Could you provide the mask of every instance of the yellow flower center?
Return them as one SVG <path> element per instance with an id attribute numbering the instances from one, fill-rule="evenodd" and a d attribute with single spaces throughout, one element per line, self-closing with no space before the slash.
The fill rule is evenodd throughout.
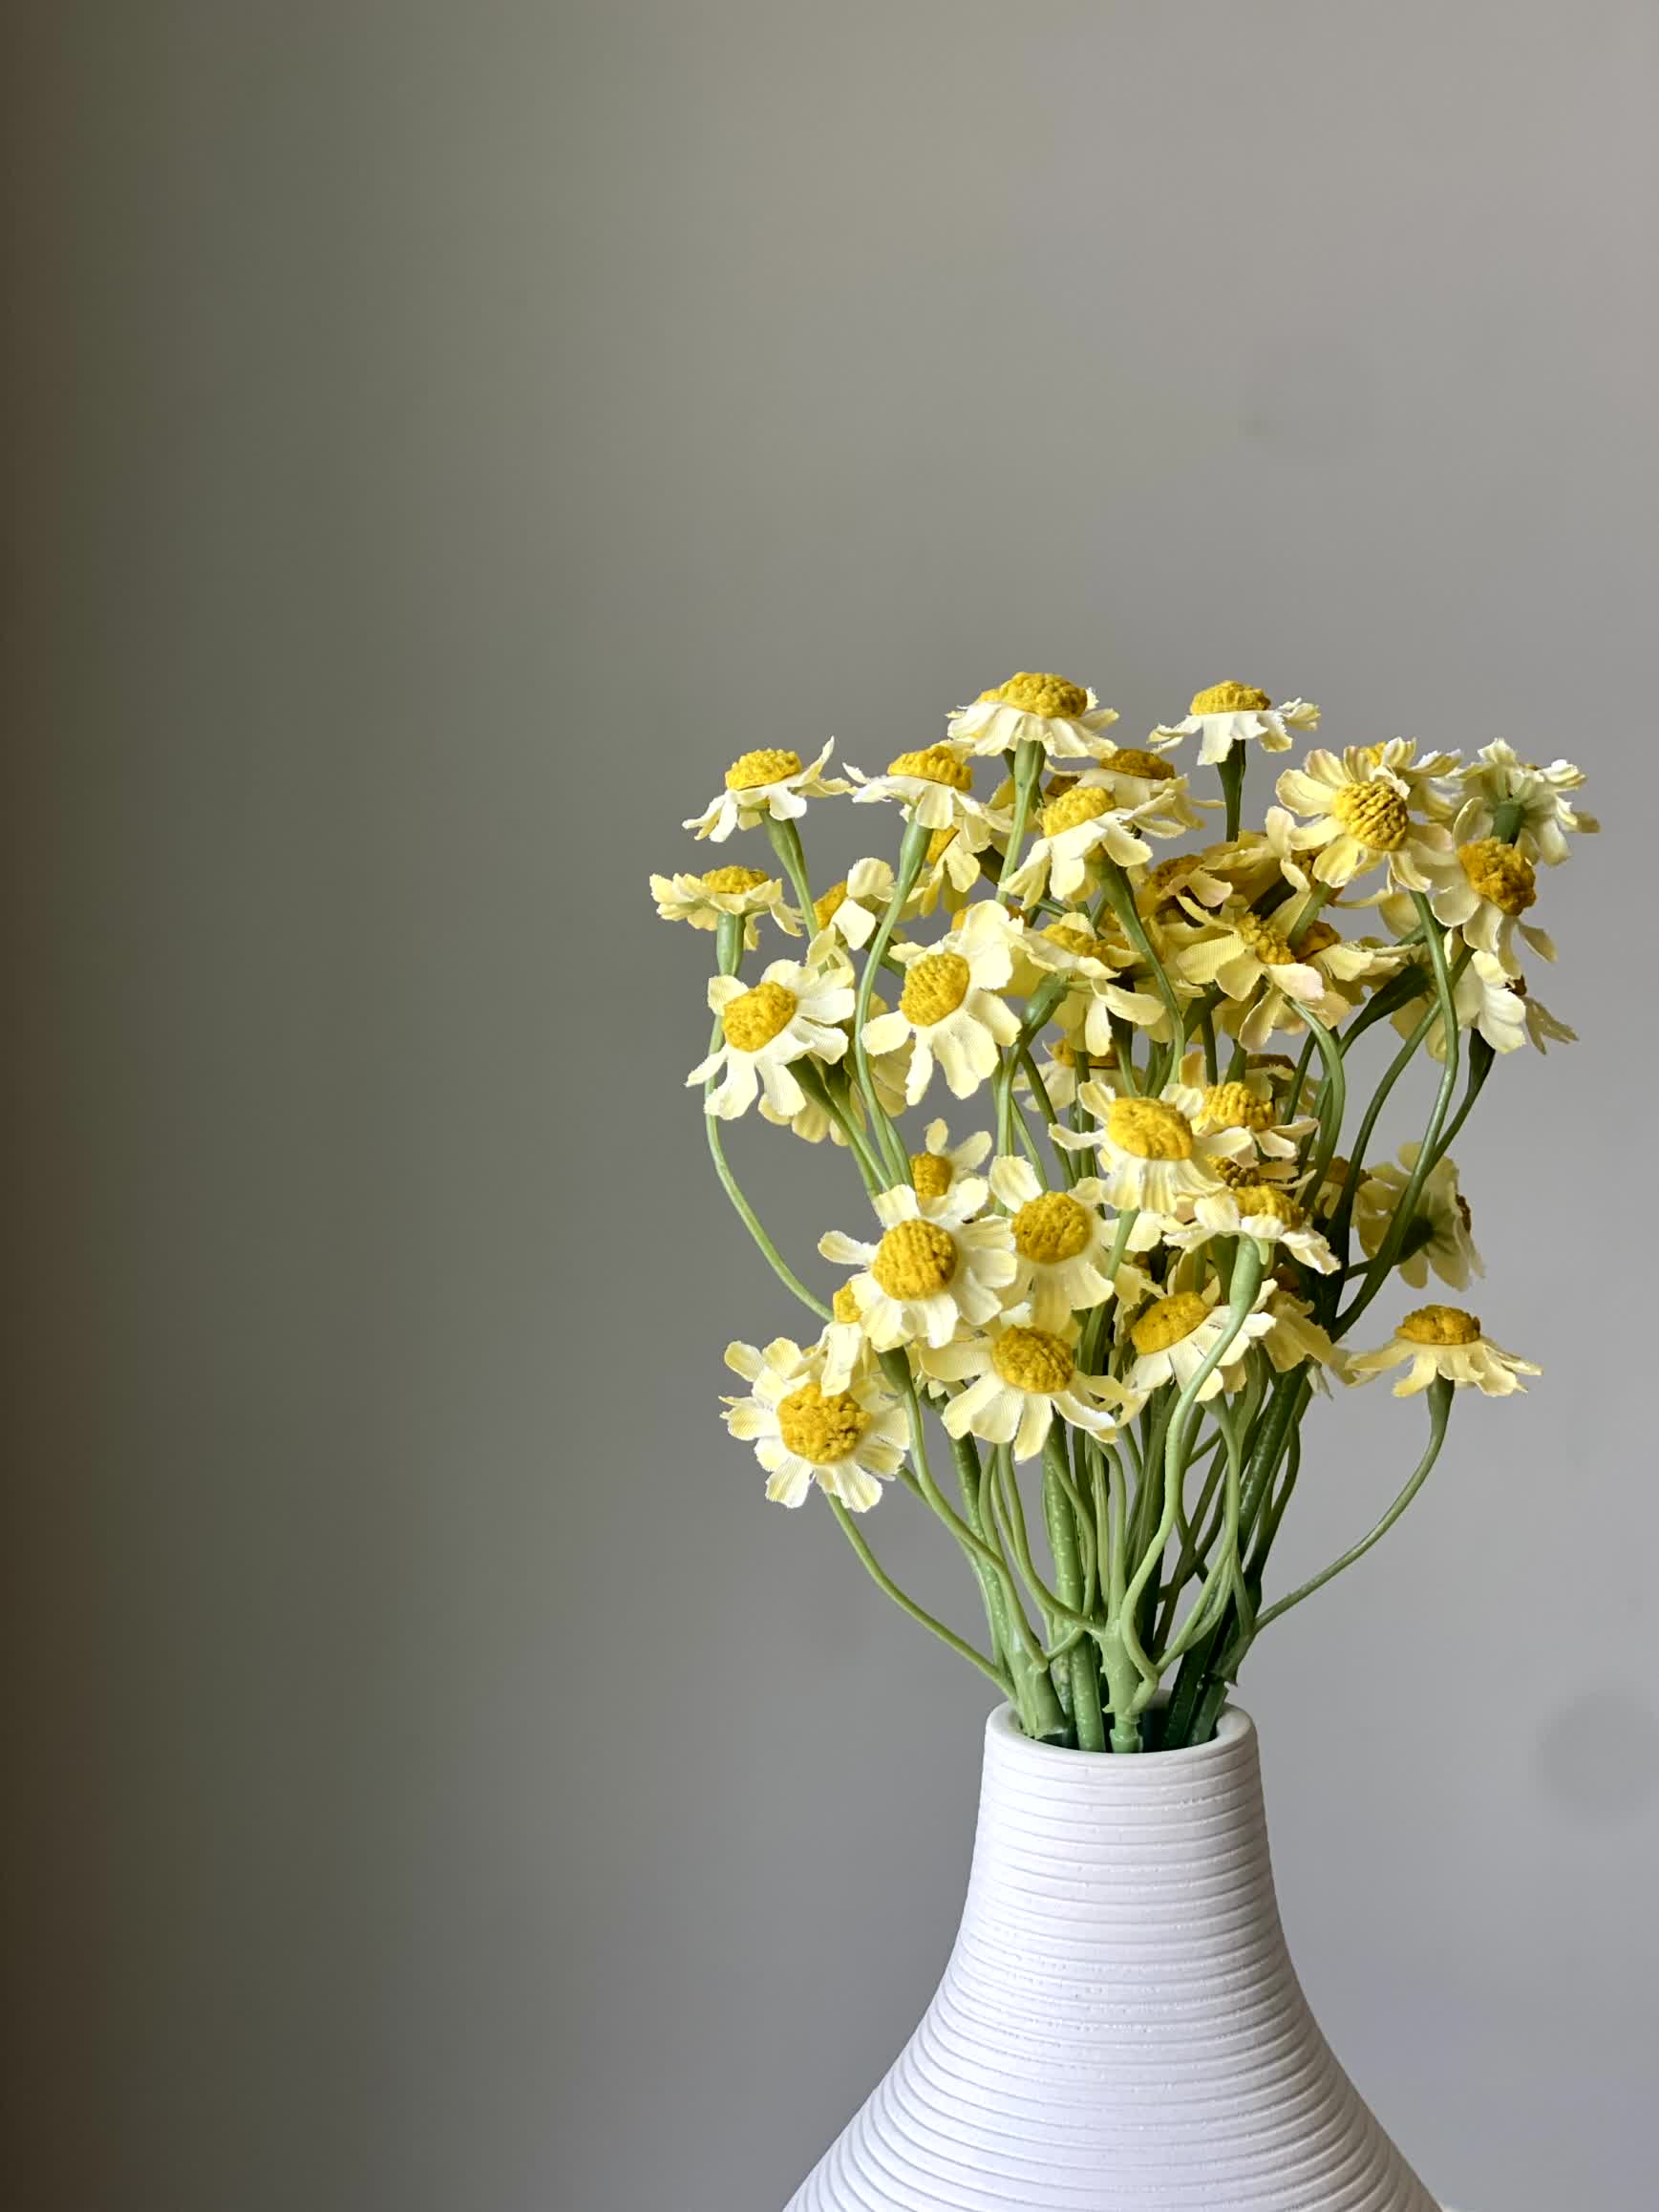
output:
<path id="1" fill-rule="evenodd" d="M 830 1464 L 845 1458 L 855 1452 L 873 1417 L 849 1393 L 824 1394 L 818 1383 L 809 1383 L 780 1401 L 777 1410 L 781 1438 L 788 1450 L 816 1464 Z"/>
<path id="2" fill-rule="evenodd" d="M 1012 1326 L 997 1336 L 992 1352 L 992 1363 L 999 1377 L 1015 1390 L 1037 1394 L 1052 1394 L 1067 1388 L 1074 1371 L 1074 1355 L 1064 1339 L 1048 1331 Z"/>
<path id="3" fill-rule="evenodd" d="M 930 866 L 937 864 L 959 832 L 954 826 L 934 831 L 930 836 L 925 857 L 926 864 Z"/>
<path id="4" fill-rule="evenodd" d="M 861 1320 L 861 1311 L 850 1283 L 844 1283 L 834 1290 L 832 1298 L 832 1310 L 834 1319 L 837 1323 L 858 1325 Z"/>
<path id="5" fill-rule="evenodd" d="M 1194 1292 L 1180 1292 L 1158 1300 L 1132 1327 L 1131 1337 L 1136 1351 L 1143 1355 L 1164 1351 L 1192 1334 L 1209 1315 L 1211 1308 L 1202 1296 Z"/>
<path id="6" fill-rule="evenodd" d="M 746 790 L 772 783 L 800 773 L 803 764 L 799 755 L 794 751 L 785 749 L 761 749 L 747 753 L 734 761 L 726 773 L 725 782 L 727 789 L 734 791 Z"/>
<path id="7" fill-rule="evenodd" d="M 901 997 L 900 1010 L 916 1027 L 929 1027 L 945 1019 L 961 1006 L 970 986 L 969 963 L 956 953 L 942 952 L 923 956 L 910 967 Z"/>
<path id="8" fill-rule="evenodd" d="M 848 895 L 847 882 L 843 879 L 831 886 L 814 903 L 814 913 L 818 926 L 820 930 L 827 927 L 845 901 Z"/>
<path id="9" fill-rule="evenodd" d="M 1009 704 L 1021 712 L 1051 719 L 1074 719 L 1087 710 L 1088 694 L 1083 689 L 1053 673 L 1021 671 L 1000 686 L 981 693 L 982 702 Z"/>
<path id="10" fill-rule="evenodd" d="M 910 1155 L 910 1169 L 912 1185 L 920 1198 L 938 1199 L 948 1195 L 953 1180 L 952 1162 L 945 1157 L 927 1152 Z"/>
<path id="11" fill-rule="evenodd" d="M 1177 773 L 1172 765 L 1155 754 L 1142 749 L 1121 748 L 1110 755 L 1101 764 L 1107 772 L 1157 781 L 1172 779 Z"/>
<path id="12" fill-rule="evenodd" d="M 1039 1265 L 1057 1265 L 1076 1257 L 1089 1244 L 1095 1219 L 1081 1203 L 1065 1193 L 1048 1192 L 1023 1205 L 1013 1219 L 1012 1229 L 1016 1251 L 1022 1258 Z"/>
<path id="13" fill-rule="evenodd" d="M 957 1271 L 958 1252 L 954 1239 L 939 1224 L 922 1220 L 903 1221 L 884 1234 L 869 1271 L 887 1296 L 900 1300 L 922 1299 L 946 1288 Z"/>
<path id="14" fill-rule="evenodd" d="M 1097 957 L 1101 949 L 1099 942 L 1094 933 L 1076 922 L 1063 920 L 1045 925 L 1041 933 L 1046 939 L 1064 950 L 1079 957 Z"/>
<path id="15" fill-rule="evenodd" d="M 1229 680 L 1206 689 L 1194 695 L 1189 712 L 1196 716 L 1243 712 L 1260 712 L 1267 710 L 1272 702 L 1266 691 Z"/>
<path id="16" fill-rule="evenodd" d="M 1263 965 L 1269 967 L 1291 964 L 1298 958 L 1286 937 L 1252 912 L 1244 909 L 1234 918 L 1232 926 L 1246 950 Z"/>
<path id="17" fill-rule="evenodd" d="M 1271 1099 L 1260 1096 L 1241 1080 L 1211 1085 L 1204 1091 L 1202 1115 L 1205 1125 L 1213 1129 L 1240 1128 L 1259 1133 L 1272 1127 L 1274 1109 Z"/>
<path id="18" fill-rule="evenodd" d="M 1138 1096 L 1124 1096 L 1112 1100 L 1106 1121 L 1107 1136 L 1117 1148 L 1140 1159 L 1159 1161 L 1183 1160 L 1192 1158 L 1194 1147 L 1193 1129 L 1183 1114 L 1164 1101 Z"/>
<path id="19" fill-rule="evenodd" d="M 1405 798 L 1390 784 L 1377 780 L 1345 785 L 1335 792 L 1329 810 L 1341 825 L 1362 847 L 1373 852 L 1391 852 L 1402 843 L 1409 826 L 1409 811 Z"/>
<path id="20" fill-rule="evenodd" d="M 1117 810 L 1117 802 L 1111 791 L 1099 786 L 1079 786 L 1067 791 L 1044 806 L 1042 813 L 1042 826 L 1045 836 L 1051 838 Z"/>
<path id="21" fill-rule="evenodd" d="M 1500 839 L 1489 838 L 1458 847 L 1458 858 L 1468 882 L 1477 894 L 1509 916 L 1519 916 L 1536 902 L 1536 874 L 1531 861 Z"/>
<path id="22" fill-rule="evenodd" d="M 1399 1323 L 1396 1333 L 1407 1341 L 1431 1346 L 1459 1346 L 1476 1342 L 1481 1333 L 1479 1320 L 1465 1310 L 1442 1305 L 1428 1305 L 1411 1312 Z"/>
<path id="23" fill-rule="evenodd" d="M 1241 1217 L 1270 1217 L 1288 1227 L 1298 1226 L 1303 1219 L 1302 1209 L 1294 1198 L 1280 1186 L 1259 1180 L 1242 1182 L 1233 1186 L 1233 1195 Z"/>
<path id="24" fill-rule="evenodd" d="M 728 865 L 707 872 L 702 879 L 702 889 L 713 895 L 738 896 L 760 887 L 768 879 L 763 871 L 739 865 Z"/>
<path id="25" fill-rule="evenodd" d="M 782 1032 L 794 1016 L 798 1003 L 795 994 L 775 982 L 763 982 L 730 1002 L 722 1013 L 722 1030 L 728 1045 L 744 1053 L 755 1053 Z"/>
<path id="26" fill-rule="evenodd" d="M 1316 916 L 1297 932 L 1293 956 L 1298 960 L 1309 960 L 1319 953 L 1341 942 L 1341 932 Z"/>
<path id="27" fill-rule="evenodd" d="M 946 746 L 935 745 L 923 750 L 904 753 L 890 761 L 887 772 L 889 776 L 922 779 L 948 786 L 960 792 L 972 790 L 973 772 L 968 761 L 959 757 Z"/>

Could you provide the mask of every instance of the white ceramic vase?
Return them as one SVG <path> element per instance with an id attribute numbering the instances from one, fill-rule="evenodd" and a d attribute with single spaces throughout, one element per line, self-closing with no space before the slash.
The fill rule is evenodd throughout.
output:
<path id="1" fill-rule="evenodd" d="M 791 2212 L 1436 2212 L 1434 2201 L 1383 2132 L 1326 2044 L 1300 1988 L 1283 1937 L 1269 1860 L 1256 1732 L 1246 1713 L 1228 1708 L 1212 1741 L 1194 1750 L 1133 1756 L 1084 1755 L 1028 1740 L 1006 1707 L 989 1715 L 973 1866 L 961 1925 L 941 1986 L 916 2031 L 882 2082 L 790 2201 Z"/>

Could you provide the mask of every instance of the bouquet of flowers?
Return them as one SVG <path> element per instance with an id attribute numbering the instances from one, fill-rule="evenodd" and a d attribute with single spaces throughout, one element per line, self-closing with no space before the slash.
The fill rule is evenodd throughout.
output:
<path id="1" fill-rule="evenodd" d="M 1504 1396 L 1539 1369 L 1495 1344 L 1463 1305 L 1416 1303 L 1377 1349 L 1349 1347 L 1384 1286 L 1464 1287 L 1481 1268 L 1451 1149 L 1499 1057 L 1571 1036 L 1528 989 L 1520 948 L 1548 961 L 1554 947 L 1531 919 L 1541 878 L 1595 821 L 1576 809 L 1577 767 L 1529 764 L 1499 740 L 1467 760 L 1402 738 L 1308 754 L 1280 774 L 1261 829 L 1242 826 L 1247 763 L 1318 729 L 1318 708 L 1229 681 L 1199 693 L 1185 717 L 1121 747 L 1095 694 L 1053 674 L 1022 672 L 948 717 L 945 736 L 869 776 L 781 749 L 745 753 L 691 830 L 713 844 L 762 828 L 776 863 L 651 878 L 658 913 L 713 934 L 711 1051 L 695 1069 L 715 1171 L 752 1237 L 818 1332 L 727 1348 L 745 1393 L 724 1399 L 729 1433 L 755 1447 L 771 1499 L 798 1508 L 816 1487 L 879 1587 L 1003 1691 L 1031 1737 L 1116 1755 L 1203 1743 L 1257 1634 L 1371 1549 L 1408 1507 L 1435 1464 L 1459 1388 Z M 1424 1395 L 1429 1436 L 1417 1466 L 1372 1532 L 1298 1588 L 1268 1598 L 1267 1565 L 1299 1476 L 1302 1421 L 1314 1394 L 1396 1370 L 1395 1395 Z M 823 1299 L 776 1246 L 731 1170 L 723 1130 L 751 1110 L 804 1141 L 842 1147 L 864 1195 L 818 1247 L 843 1278 Z M 979 1643 L 924 1609 L 879 1563 L 864 1518 L 896 1481 L 937 1520 L 970 1569 L 985 1617 Z M 828 798 L 900 814 L 897 857 L 864 859 L 815 894 L 798 825 Z M 1386 1101 L 1419 1056 L 1434 1075 L 1420 1136 L 1388 1158 L 1372 1143 Z M 989 1125 L 968 1131 L 925 1115 L 943 1088 Z M 749 967 L 771 928 L 796 941 L 790 955 Z M 1388 1044 L 1365 1095 L 1366 1040 Z"/>

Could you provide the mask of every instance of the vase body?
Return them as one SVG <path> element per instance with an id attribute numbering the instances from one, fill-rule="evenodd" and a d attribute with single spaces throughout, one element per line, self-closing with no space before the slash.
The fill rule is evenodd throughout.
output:
<path id="1" fill-rule="evenodd" d="M 1389 2140 L 1325 2043 L 1296 1979 L 1280 1925 L 1267 1845 L 1256 1733 L 1247 1714 L 1228 1708 L 1211 1743 L 1188 1751 L 1135 1756 L 1085 1755 L 1031 1742 L 1006 1707 L 990 1715 L 971 1877 L 960 1928 L 941 1987 L 905 2050 L 790 2202 L 791 2212 L 1436 2212 L 1434 2201 Z"/>

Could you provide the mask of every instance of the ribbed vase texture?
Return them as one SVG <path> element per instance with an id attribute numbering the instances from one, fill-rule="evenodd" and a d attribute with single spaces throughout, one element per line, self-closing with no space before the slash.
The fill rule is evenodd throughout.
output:
<path id="1" fill-rule="evenodd" d="M 941 1986 L 909 2044 L 791 2201 L 788 2212 L 1436 2212 L 1434 2201 L 1387 2138 L 1324 2041 L 1296 1979 L 1281 1928 L 1269 1860 L 1256 1732 L 1246 1714 L 1229 1708 L 1210 1744 L 1178 1753 L 1125 1757 L 1080 1754 L 1032 1743 L 1005 1707 L 989 1717 L 973 1866 L 960 1929 Z"/>

